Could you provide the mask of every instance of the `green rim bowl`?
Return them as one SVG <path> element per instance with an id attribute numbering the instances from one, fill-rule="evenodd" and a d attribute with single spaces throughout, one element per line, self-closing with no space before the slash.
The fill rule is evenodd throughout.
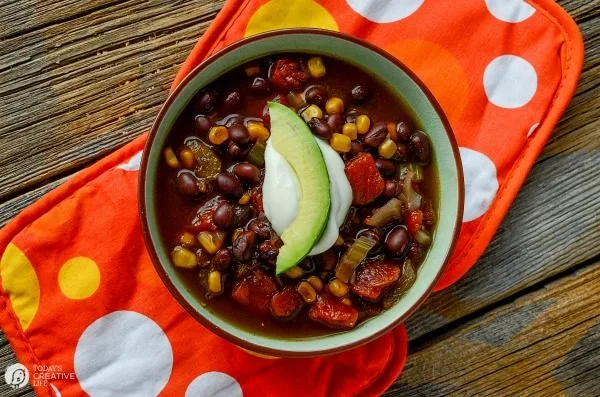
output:
<path id="1" fill-rule="evenodd" d="M 146 246 L 161 278 L 173 296 L 191 315 L 210 330 L 235 344 L 257 353 L 279 357 L 314 356 L 335 353 L 365 344 L 404 321 L 429 295 L 448 261 L 459 232 L 463 207 L 463 180 L 458 149 L 449 124 L 439 105 L 425 86 L 410 70 L 391 55 L 367 43 L 343 34 L 315 29 L 289 29 L 269 32 L 238 41 L 212 56 L 196 67 L 173 91 L 166 101 L 155 120 L 143 153 L 139 187 L 140 212 Z M 389 87 L 406 105 L 419 125 L 430 137 L 434 154 L 433 161 L 439 180 L 437 209 L 438 219 L 431 246 L 424 261 L 420 266 L 415 284 L 393 307 L 347 331 L 333 331 L 327 335 L 302 338 L 281 338 L 253 333 L 221 318 L 202 305 L 186 288 L 183 281 L 171 264 L 169 254 L 161 242 L 154 197 L 157 169 L 162 158 L 162 150 L 167 137 L 176 120 L 197 92 L 225 73 L 255 59 L 274 54 L 295 52 L 324 55 L 350 63 L 364 70 Z"/>

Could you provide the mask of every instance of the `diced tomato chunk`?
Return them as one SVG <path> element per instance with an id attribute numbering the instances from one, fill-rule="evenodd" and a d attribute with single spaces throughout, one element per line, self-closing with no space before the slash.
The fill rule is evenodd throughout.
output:
<path id="1" fill-rule="evenodd" d="M 405 216 L 405 221 L 407 228 L 408 233 L 413 236 L 422 228 L 423 222 L 423 212 L 420 210 L 413 210 L 407 212 Z"/>
<path id="2" fill-rule="evenodd" d="M 313 320 L 323 324 L 331 328 L 340 329 L 350 329 L 354 327 L 358 319 L 358 311 L 353 307 L 345 304 L 337 298 L 330 295 L 319 295 L 316 301 L 311 307 L 308 312 L 309 317 Z"/>
<path id="3" fill-rule="evenodd" d="M 273 296 L 271 302 L 271 314 L 278 319 L 286 320 L 293 319 L 300 311 L 303 305 L 303 301 L 301 297 L 294 287 L 289 286 L 274 295 Z"/>
<path id="4" fill-rule="evenodd" d="M 299 62 L 288 58 L 283 58 L 278 60 L 277 60 L 270 70 L 270 81 L 279 88 L 297 90 L 301 89 L 303 84 L 309 80 L 309 75 L 301 69 Z"/>
<path id="5" fill-rule="evenodd" d="M 199 204 L 194 211 L 191 212 L 191 215 L 187 224 L 187 229 L 191 232 L 197 233 L 201 231 L 212 230 L 217 230 L 217 228 L 213 221 L 213 215 L 220 204 L 227 201 L 223 196 L 217 195 L 208 197 Z"/>
<path id="6" fill-rule="evenodd" d="M 401 267 L 397 264 L 391 261 L 373 260 L 360 265 L 355 272 L 354 278 L 351 282 L 351 291 L 356 295 L 368 301 L 374 302 L 379 300 L 387 289 L 399 280 L 401 273 Z"/>
<path id="7" fill-rule="evenodd" d="M 277 293 L 277 286 L 273 278 L 269 276 L 260 270 L 254 270 L 249 276 L 235 284 L 232 292 L 232 296 L 234 300 L 254 311 L 264 314 L 269 313 L 272 296 Z"/>
<path id="8" fill-rule="evenodd" d="M 383 191 L 385 186 L 385 182 L 376 166 L 375 161 L 371 154 L 362 152 L 347 162 L 345 171 L 352 189 L 353 197 L 353 204 L 358 205 L 364 205 L 369 203 L 376 199 Z"/>

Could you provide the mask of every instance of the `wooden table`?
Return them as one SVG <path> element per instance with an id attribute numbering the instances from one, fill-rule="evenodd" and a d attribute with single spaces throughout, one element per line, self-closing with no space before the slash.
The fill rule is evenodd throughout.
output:
<path id="1" fill-rule="evenodd" d="M 585 65 L 577 93 L 485 255 L 467 277 L 448 290 L 433 296 L 407 324 L 410 336 L 410 355 L 404 372 L 386 395 L 551 395 L 600 396 L 600 177 L 600 8 L 597 0 L 559 0 L 581 27 L 586 45 Z M 183 60 L 224 2 L 205 0 L 162 1 L 158 0 L 0 0 L 0 226 L 6 223 L 23 208 L 79 171 L 147 130 L 167 94 L 168 87 Z M 0 342 L 0 372 L 16 359 L 4 337 Z M 32 395 L 31 390 L 12 391 L 1 381 L 0 396 Z"/>

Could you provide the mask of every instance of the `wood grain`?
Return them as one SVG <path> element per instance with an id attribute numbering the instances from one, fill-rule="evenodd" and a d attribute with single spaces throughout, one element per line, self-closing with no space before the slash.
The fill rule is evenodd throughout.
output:
<path id="1" fill-rule="evenodd" d="M 596 262 L 584 270 L 546 286 L 535 292 L 490 312 L 481 317 L 462 325 L 449 334 L 431 341 L 424 347 L 410 355 L 403 375 L 385 395 L 401 396 L 419 395 L 428 396 L 466 395 L 489 396 L 525 396 L 529 395 L 550 396 L 600 396 L 600 382 L 597 377 L 600 370 L 600 285 L 597 281 L 600 276 L 600 263 Z"/>

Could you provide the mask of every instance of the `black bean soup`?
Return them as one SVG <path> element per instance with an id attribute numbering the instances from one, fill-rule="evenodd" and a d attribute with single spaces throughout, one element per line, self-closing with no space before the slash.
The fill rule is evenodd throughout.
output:
<path id="1" fill-rule="evenodd" d="M 171 254 L 172 264 L 185 280 L 187 288 L 212 312 L 253 332 L 290 337 L 304 337 L 331 333 L 333 329 L 350 329 L 394 304 L 414 283 L 417 270 L 431 242 L 435 219 L 437 180 L 430 165 L 432 150 L 427 134 L 420 130 L 399 99 L 383 84 L 352 65 L 331 58 L 306 55 L 286 54 L 265 58 L 231 71 L 200 91 L 177 121 L 168 138 L 157 177 L 156 204 L 163 244 Z M 353 202 L 334 246 L 322 254 L 308 257 L 287 272 L 276 276 L 274 265 L 282 243 L 264 214 L 262 195 L 265 144 L 271 132 L 267 101 L 278 102 L 291 108 L 306 122 L 315 136 L 329 143 L 344 161 L 346 175 L 352 188 Z"/>

